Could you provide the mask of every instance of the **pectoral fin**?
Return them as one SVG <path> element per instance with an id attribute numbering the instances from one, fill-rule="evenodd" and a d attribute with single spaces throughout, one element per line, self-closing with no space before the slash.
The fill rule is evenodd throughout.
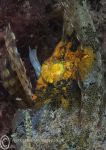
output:
<path id="1" fill-rule="evenodd" d="M 37 57 L 37 50 L 35 49 L 31 49 L 29 46 L 29 55 L 30 61 L 35 71 L 37 78 L 40 76 L 41 70 L 41 66 L 39 61 Z"/>

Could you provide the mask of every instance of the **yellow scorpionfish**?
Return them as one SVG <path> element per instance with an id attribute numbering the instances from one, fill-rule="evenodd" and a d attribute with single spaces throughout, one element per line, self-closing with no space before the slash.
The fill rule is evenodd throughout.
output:
<path id="1" fill-rule="evenodd" d="M 41 73 L 40 77 L 37 82 L 37 88 L 41 88 L 47 86 L 49 82 L 51 84 L 52 84 L 58 81 L 68 79 L 73 79 L 77 80 L 77 72 L 79 72 L 81 80 L 83 81 L 87 76 L 90 71 L 91 70 L 94 63 L 95 55 L 93 52 L 93 49 L 90 47 L 86 47 L 82 49 L 80 45 L 75 52 L 71 50 L 72 44 L 71 42 L 64 43 L 63 41 L 60 41 L 57 45 L 51 57 L 43 63 L 41 71 Z"/>

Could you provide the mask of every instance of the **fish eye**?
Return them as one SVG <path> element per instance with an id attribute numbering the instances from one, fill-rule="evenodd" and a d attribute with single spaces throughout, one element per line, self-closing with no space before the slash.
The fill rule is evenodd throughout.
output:
<path id="1" fill-rule="evenodd" d="M 78 48 L 80 45 L 80 43 L 78 39 L 76 37 L 74 40 L 73 38 L 71 49 L 71 51 L 76 52 Z"/>

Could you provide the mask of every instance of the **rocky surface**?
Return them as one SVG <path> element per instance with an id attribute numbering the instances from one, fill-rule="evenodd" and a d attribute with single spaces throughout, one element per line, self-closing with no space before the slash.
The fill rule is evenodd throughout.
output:
<path id="1" fill-rule="evenodd" d="M 12 0 L 0 0 L 0 73 L 2 70 L 2 68 L 5 63 L 6 53 L 5 49 L 4 37 L 4 33 L 6 26 L 10 23 L 11 26 L 16 36 L 17 41 L 16 41 L 18 49 L 21 55 L 25 65 L 27 69 L 28 75 L 32 81 L 34 89 L 35 87 L 35 79 L 34 72 L 29 61 L 28 54 L 28 49 L 29 45 L 33 48 L 38 47 L 38 56 L 41 63 L 50 55 L 54 47 L 54 44 L 59 40 L 61 33 L 62 26 L 61 21 L 62 23 L 62 18 L 61 13 L 57 18 L 57 15 L 51 13 L 53 12 L 51 5 L 53 1 L 45 1 L 41 0 L 37 1 L 33 1 L 31 0 L 30 2 L 26 0 L 23 1 L 19 0 L 14 1 Z M 7 91 L 3 88 L 1 78 L 0 81 L 0 97 L 1 107 L 5 108 L 5 103 L 6 105 L 6 109 L 8 108 L 9 109 L 9 113 L 8 112 L 4 111 L 3 115 L 2 112 L 2 108 L 1 110 L 2 118 L 1 116 L 0 128 L 0 132 L 2 129 L 5 135 L 8 131 L 9 131 L 11 127 L 11 122 L 6 133 L 3 129 L 7 124 L 5 119 L 5 115 L 9 115 L 9 120 L 12 120 L 13 118 L 14 117 L 8 114 L 13 113 L 9 104 L 8 106 L 7 100 L 8 102 L 8 91 Z M 53 21 L 55 17 L 57 21 Z M 44 5 L 41 4 L 44 2 Z M 3 120 L 3 116 L 4 114 L 4 118 Z M 53 18 L 50 17 L 53 16 Z M 56 27 L 56 32 L 55 30 Z"/>
<path id="2" fill-rule="evenodd" d="M 100 105 L 101 101 L 101 95 L 99 95 L 99 91 L 101 92 L 100 88 L 98 89 L 94 79 L 91 74 L 88 80 L 85 81 L 86 88 L 84 96 L 83 107 L 82 111 L 81 124 L 79 121 L 77 110 L 78 108 L 74 109 L 74 111 L 66 111 L 61 108 L 55 108 L 53 111 L 49 105 L 36 114 L 34 113 L 32 118 L 33 126 L 33 131 L 36 131 L 36 134 L 33 135 L 33 139 L 28 140 L 33 145 L 27 145 L 28 142 L 23 137 L 26 133 L 24 132 L 23 136 L 20 135 L 21 130 L 18 128 L 17 134 L 20 136 L 15 135 L 17 139 L 21 138 L 22 142 L 19 144 L 22 150 L 27 149 L 35 149 L 39 150 L 43 149 L 50 150 L 48 149 L 73 150 L 106 150 L 106 119 L 105 114 L 102 113 L 102 118 L 100 117 L 101 115 Z M 22 50 L 21 55 L 23 57 L 27 56 L 28 45 L 35 46 L 37 42 L 38 49 L 41 53 L 41 56 L 39 52 L 40 61 L 42 62 L 50 55 L 52 51 L 52 46 L 51 48 L 51 52 L 49 53 L 46 48 L 49 44 L 44 45 L 45 41 L 49 43 L 52 42 L 53 46 L 55 42 L 59 40 L 61 33 L 60 29 L 57 37 L 56 33 L 57 31 L 54 32 L 47 30 L 48 26 L 48 18 L 42 26 L 43 18 L 45 21 L 44 12 L 45 6 L 41 7 L 38 14 L 40 13 L 41 18 L 35 17 L 33 23 L 31 20 L 37 10 L 41 5 L 41 1 L 31 1 L 30 6 L 28 0 L 27 2 L 23 1 L 23 2 L 19 1 L 15 4 L 14 2 L 12 5 L 12 0 L 7 7 L 6 2 L 1 0 L 0 3 L 4 9 L 9 7 L 10 8 L 5 10 L 8 12 L 1 11 L 4 15 L 0 15 L 5 21 L 0 24 L 2 32 L 5 25 L 10 22 L 16 35 L 18 40 L 17 43 L 20 50 Z M 88 0 L 88 7 L 97 31 L 97 36 L 99 40 L 101 48 L 101 51 L 104 69 L 103 68 L 104 76 L 104 80 L 105 82 L 106 71 L 104 70 L 106 65 L 105 60 L 105 50 L 106 44 L 105 40 L 106 36 L 105 31 L 105 1 L 103 0 L 100 1 L 96 0 L 92 1 Z M 35 30 L 39 26 L 41 26 L 42 29 L 45 28 L 46 31 L 41 31 L 41 35 Z M 50 5 L 48 5 L 48 1 L 45 0 L 45 4 L 48 6 L 46 11 L 51 11 Z M 59 20 L 59 27 L 61 27 L 62 20 Z M 1 117 L 2 122 L 6 124 L 5 119 L 3 122 L 3 117 Z M 24 122 L 24 115 L 20 120 Z M 40 25 L 34 25 L 38 21 Z M 105 100 L 106 93 L 104 91 L 104 98 Z M 90 95 L 90 99 L 88 99 L 87 95 Z M 14 117 L 9 117 L 11 121 Z M 45 37 L 41 36 L 44 32 Z M 7 18 L 7 12 L 10 15 Z M 51 38 L 51 32 L 54 34 Z M 89 83 L 92 84 L 89 89 Z M 2 33 L 1 31 L 0 37 L 2 37 Z M 1 104 L 5 107 L 4 103 Z M 12 13 L 11 10 L 15 10 Z M 30 10 L 34 10 L 30 13 Z M 54 31 L 55 29 L 54 25 L 53 27 Z M 19 127 L 19 124 L 15 125 Z M 22 129 L 22 132 L 26 128 Z M 49 39 L 48 42 L 47 35 Z M 104 88 L 106 85 L 104 83 Z M 102 104 L 102 109 L 104 109 Z M 28 41 L 27 43 L 24 41 Z M 32 113 L 28 115 L 32 115 Z M 18 116 L 17 120 L 18 122 Z M 52 25 L 52 20 L 51 23 Z"/>

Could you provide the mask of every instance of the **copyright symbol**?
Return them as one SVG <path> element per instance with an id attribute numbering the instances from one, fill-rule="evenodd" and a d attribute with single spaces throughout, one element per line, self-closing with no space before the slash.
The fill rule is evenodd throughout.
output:
<path id="1" fill-rule="evenodd" d="M 4 135 L 0 138 L 0 146 L 3 150 L 7 150 L 10 146 L 10 140 L 8 136 Z"/>

